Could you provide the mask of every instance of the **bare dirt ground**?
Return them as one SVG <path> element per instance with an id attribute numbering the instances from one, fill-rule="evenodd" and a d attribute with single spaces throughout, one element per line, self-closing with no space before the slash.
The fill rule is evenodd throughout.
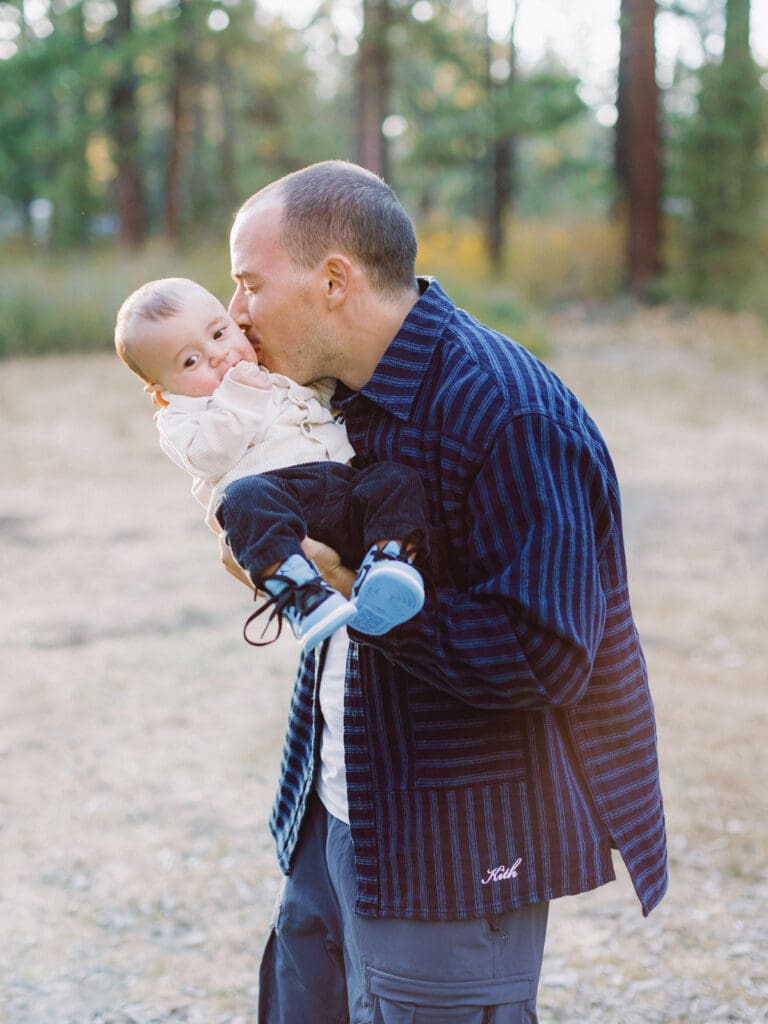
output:
<path id="1" fill-rule="evenodd" d="M 146 399 L 116 359 L 109 354 L 0 364 L 1 491 L 0 520 L 0 1020 L 5 1024 L 241 1024 L 255 1020 L 258 960 L 279 880 L 267 824 L 297 648 L 290 637 L 263 651 L 248 649 L 238 636 L 249 598 L 217 565 L 215 543 L 188 491 L 188 480 L 159 453 Z M 610 443 L 622 483 L 634 604 L 649 663 L 657 709 L 671 856 L 671 893 L 649 919 L 644 921 L 620 863 L 617 883 L 553 906 L 540 997 L 540 1021 L 594 1024 L 768 1022 L 768 704 L 768 336 L 753 320 L 658 311 L 572 311 L 551 321 L 552 364 L 590 408 Z"/>

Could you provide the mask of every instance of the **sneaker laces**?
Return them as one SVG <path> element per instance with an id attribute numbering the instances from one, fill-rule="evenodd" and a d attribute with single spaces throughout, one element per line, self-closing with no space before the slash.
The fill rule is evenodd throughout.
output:
<path id="1" fill-rule="evenodd" d="M 321 578 L 314 579 L 298 584 L 291 577 L 275 574 L 268 578 L 284 583 L 284 588 L 277 594 L 269 596 L 260 607 L 248 617 L 243 627 L 243 637 L 248 644 L 259 647 L 275 643 L 281 634 L 284 613 L 289 606 L 293 606 L 300 614 L 305 614 L 313 610 L 320 602 L 311 600 L 313 596 L 322 599 L 326 594 L 326 587 Z M 273 621 L 277 618 L 278 626 L 275 636 L 269 639 L 252 640 L 248 635 L 248 629 L 252 622 L 271 609 L 271 611 L 259 637 L 264 637 Z M 260 591 L 256 590 L 253 600 L 258 600 Z"/>
<path id="2" fill-rule="evenodd" d="M 373 547 L 366 555 L 364 560 L 365 564 L 364 568 L 361 573 L 359 569 L 354 586 L 356 591 L 359 590 L 375 563 L 383 561 L 391 562 L 395 561 L 399 561 L 409 565 L 413 565 L 413 559 L 408 556 L 405 552 L 405 544 L 401 542 L 397 555 L 378 547 Z M 388 542 L 387 547 L 396 542 Z"/>

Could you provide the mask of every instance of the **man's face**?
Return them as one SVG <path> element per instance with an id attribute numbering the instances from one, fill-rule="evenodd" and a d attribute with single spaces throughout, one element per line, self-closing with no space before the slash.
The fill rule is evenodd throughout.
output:
<path id="1" fill-rule="evenodd" d="M 229 306 L 229 312 L 255 348 L 259 361 L 272 372 L 283 374 L 304 385 L 335 373 L 330 357 L 332 346 L 324 313 L 320 267 L 308 270 L 294 266 L 282 241 L 282 208 L 277 199 L 266 199 L 235 220 L 230 239 L 232 277 L 237 285 Z"/>
<path id="2" fill-rule="evenodd" d="M 160 388 L 171 393 L 193 397 L 211 396 L 229 368 L 243 360 L 252 363 L 257 361 L 253 348 L 220 302 L 203 288 L 189 286 L 183 293 L 183 311 L 177 315 L 160 320 L 144 322 L 142 336 L 135 346 L 135 356 L 144 373 Z"/>

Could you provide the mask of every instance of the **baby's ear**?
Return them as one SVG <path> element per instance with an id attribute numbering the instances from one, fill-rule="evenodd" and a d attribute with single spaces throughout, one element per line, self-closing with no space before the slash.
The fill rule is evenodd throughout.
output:
<path id="1" fill-rule="evenodd" d="M 161 409 L 169 404 L 162 396 L 162 386 L 157 384 L 147 383 L 144 387 L 144 392 L 151 396 L 153 403 L 156 408 Z"/>

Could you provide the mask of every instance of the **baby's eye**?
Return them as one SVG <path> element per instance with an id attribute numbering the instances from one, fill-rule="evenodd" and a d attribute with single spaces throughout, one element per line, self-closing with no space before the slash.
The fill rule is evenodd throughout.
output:
<path id="1" fill-rule="evenodd" d="M 183 364 L 185 368 L 190 368 L 197 364 L 198 358 L 199 357 L 195 354 L 188 356 L 185 360 Z"/>
<path id="2" fill-rule="evenodd" d="M 213 336 L 213 340 L 217 341 L 221 339 L 225 332 L 222 327 L 214 332 Z"/>

